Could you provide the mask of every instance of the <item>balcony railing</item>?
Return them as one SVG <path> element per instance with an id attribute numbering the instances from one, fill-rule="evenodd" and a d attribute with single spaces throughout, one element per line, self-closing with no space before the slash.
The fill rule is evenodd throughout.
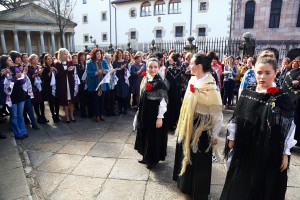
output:
<path id="1" fill-rule="evenodd" d="M 181 13 L 181 8 L 177 8 L 179 9 L 169 9 L 169 14 L 177 14 Z"/>
<path id="2" fill-rule="evenodd" d="M 165 10 L 156 10 L 155 13 L 155 15 L 162 15 L 166 14 Z"/>
<path id="3" fill-rule="evenodd" d="M 141 11 L 141 17 L 150 16 L 151 16 L 151 11 Z"/>

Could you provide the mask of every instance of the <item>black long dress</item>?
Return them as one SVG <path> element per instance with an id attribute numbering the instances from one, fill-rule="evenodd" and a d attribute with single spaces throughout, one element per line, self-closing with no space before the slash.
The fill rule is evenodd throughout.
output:
<path id="1" fill-rule="evenodd" d="M 153 79 L 153 81 L 148 81 L 153 87 L 150 91 L 146 91 L 145 86 L 140 85 L 143 87 L 141 94 L 138 115 L 137 120 L 138 118 L 137 134 L 135 144 L 135 148 L 142 156 L 147 165 L 156 165 L 160 161 L 164 161 L 167 153 L 167 147 L 168 133 L 167 126 L 165 122 L 166 118 L 163 119 L 163 124 L 161 128 L 156 128 L 156 122 L 159 111 L 159 106 L 162 99 L 164 98 L 166 102 L 168 101 L 167 88 L 161 77 L 157 74 Z M 144 78 L 147 79 L 147 77 Z"/>
<path id="2" fill-rule="evenodd" d="M 169 65 L 167 70 L 165 79 L 168 81 L 169 87 L 168 95 L 169 99 L 168 108 L 168 126 L 170 130 L 175 130 L 178 119 L 179 119 L 180 111 L 182 103 L 182 76 L 181 77 L 182 73 L 181 67 L 177 65 L 174 62 L 174 65 Z"/>
<path id="3" fill-rule="evenodd" d="M 209 146 L 209 137 L 206 131 L 202 133 L 202 134 L 199 140 L 198 145 L 199 150 L 195 153 L 191 153 L 191 157 L 192 165 L 188 165 L 185 172 L 182 176 L 179 176 L 181 169 L 182 165 L 182 161 L 184 157 L 182 143 L 177 143 L 176 148 L 175 161 L 174 165 L 173 178 L 174 181 L 177 181 L 177 187 L 184 193 L 190 195 L 193 200 L 207 200 L 210 193 L 212 161 L 212 148 L 209 148 L 209 151 L 207 153 L 206 151 Z"/>
<path id="4" fill-rule="evenodd" d="M 287 169 L 282 172 L 280 170 L 285 141 L 292 123 L 294 115 L 294 109 L 292 101 L 289 95 L 281 91 L 277 93 L 273 94 L 258 93 L 254 91 L 255 87 L 244 90 L 241 94 L 234 115 L 234 119 L 236 124 L 234 153 L 232 159 L 227 175 L 224 187 L 221 196 L 220 200 L 284 200 L 287 186 Z"/>

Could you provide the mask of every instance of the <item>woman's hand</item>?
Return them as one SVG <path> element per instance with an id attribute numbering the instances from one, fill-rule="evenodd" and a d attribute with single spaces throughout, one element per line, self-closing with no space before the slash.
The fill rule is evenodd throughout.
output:
<path id="1" fill-rule="evenodd" d="M 163 124 L 162 118 L 157 118 L 156 123 L 156 128 L 161 128 Z"/>
<path id="2" fill-rule="evenodd" d="M 234 142 L 235 143 L 233 140 L 229 140 L 228 146 L 231 150 L 234 146 Z"/>
<path id="3" fill-rule="evenodd" d="M 282 163 L 280 169 L 282 173 L 286 168 L 287 170 L 288 162 L 288 155 L 284 154 L 282 156 Z"/>
<path id="4" fill-rule="evenodd" d="M 120 69 L 125 69 L 126 65 L 127 64 L 122 64 L 124 65 L 121 65 Z"/>
<path id="5" fill-rule="evenodd" d="M 70 66 L 68 69 L 68 71 L 70 71 L 74 70 L 75 66 Z"/>
<path id="6" fill-rule="evenodd" d="M 218 143 L 218 139 L 214 138 L 213 139 L 213 145 L 217 145 Z"/>

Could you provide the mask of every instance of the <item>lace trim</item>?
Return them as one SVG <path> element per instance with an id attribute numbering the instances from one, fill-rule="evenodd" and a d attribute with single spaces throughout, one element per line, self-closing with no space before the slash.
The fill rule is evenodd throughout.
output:
<path id="1" fill-rule="evenodd" d="M 162 89 L 158 89 L 158 90 L 153 91 L 149 91 L 145 92 L 147 93 L 147 99 L 152 100 L 160 100 L 164 98 L 167 103 L 168 101 L 168 95 L 167 91 L 166 91 Z"/>

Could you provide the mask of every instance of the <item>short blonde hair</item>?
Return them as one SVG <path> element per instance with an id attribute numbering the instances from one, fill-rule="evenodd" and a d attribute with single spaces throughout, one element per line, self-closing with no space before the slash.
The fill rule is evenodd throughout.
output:
<path id="1" fill-rule="evenodd" d="M 38 56 L 35 54 L 31 54 L 28 59 L 31 64 L 32 60 L 32 59 L 37 58 L 38 60 Z"/>
<path id="2" fill-rule="evenodd" d="M 63 55 L 68 54 L 69 56 L 69 51 L 65 48 L 60 48 L 58 51 L 58 60 L 61 62 L 63 62 L 62 58 L 63 60 Z"/>

